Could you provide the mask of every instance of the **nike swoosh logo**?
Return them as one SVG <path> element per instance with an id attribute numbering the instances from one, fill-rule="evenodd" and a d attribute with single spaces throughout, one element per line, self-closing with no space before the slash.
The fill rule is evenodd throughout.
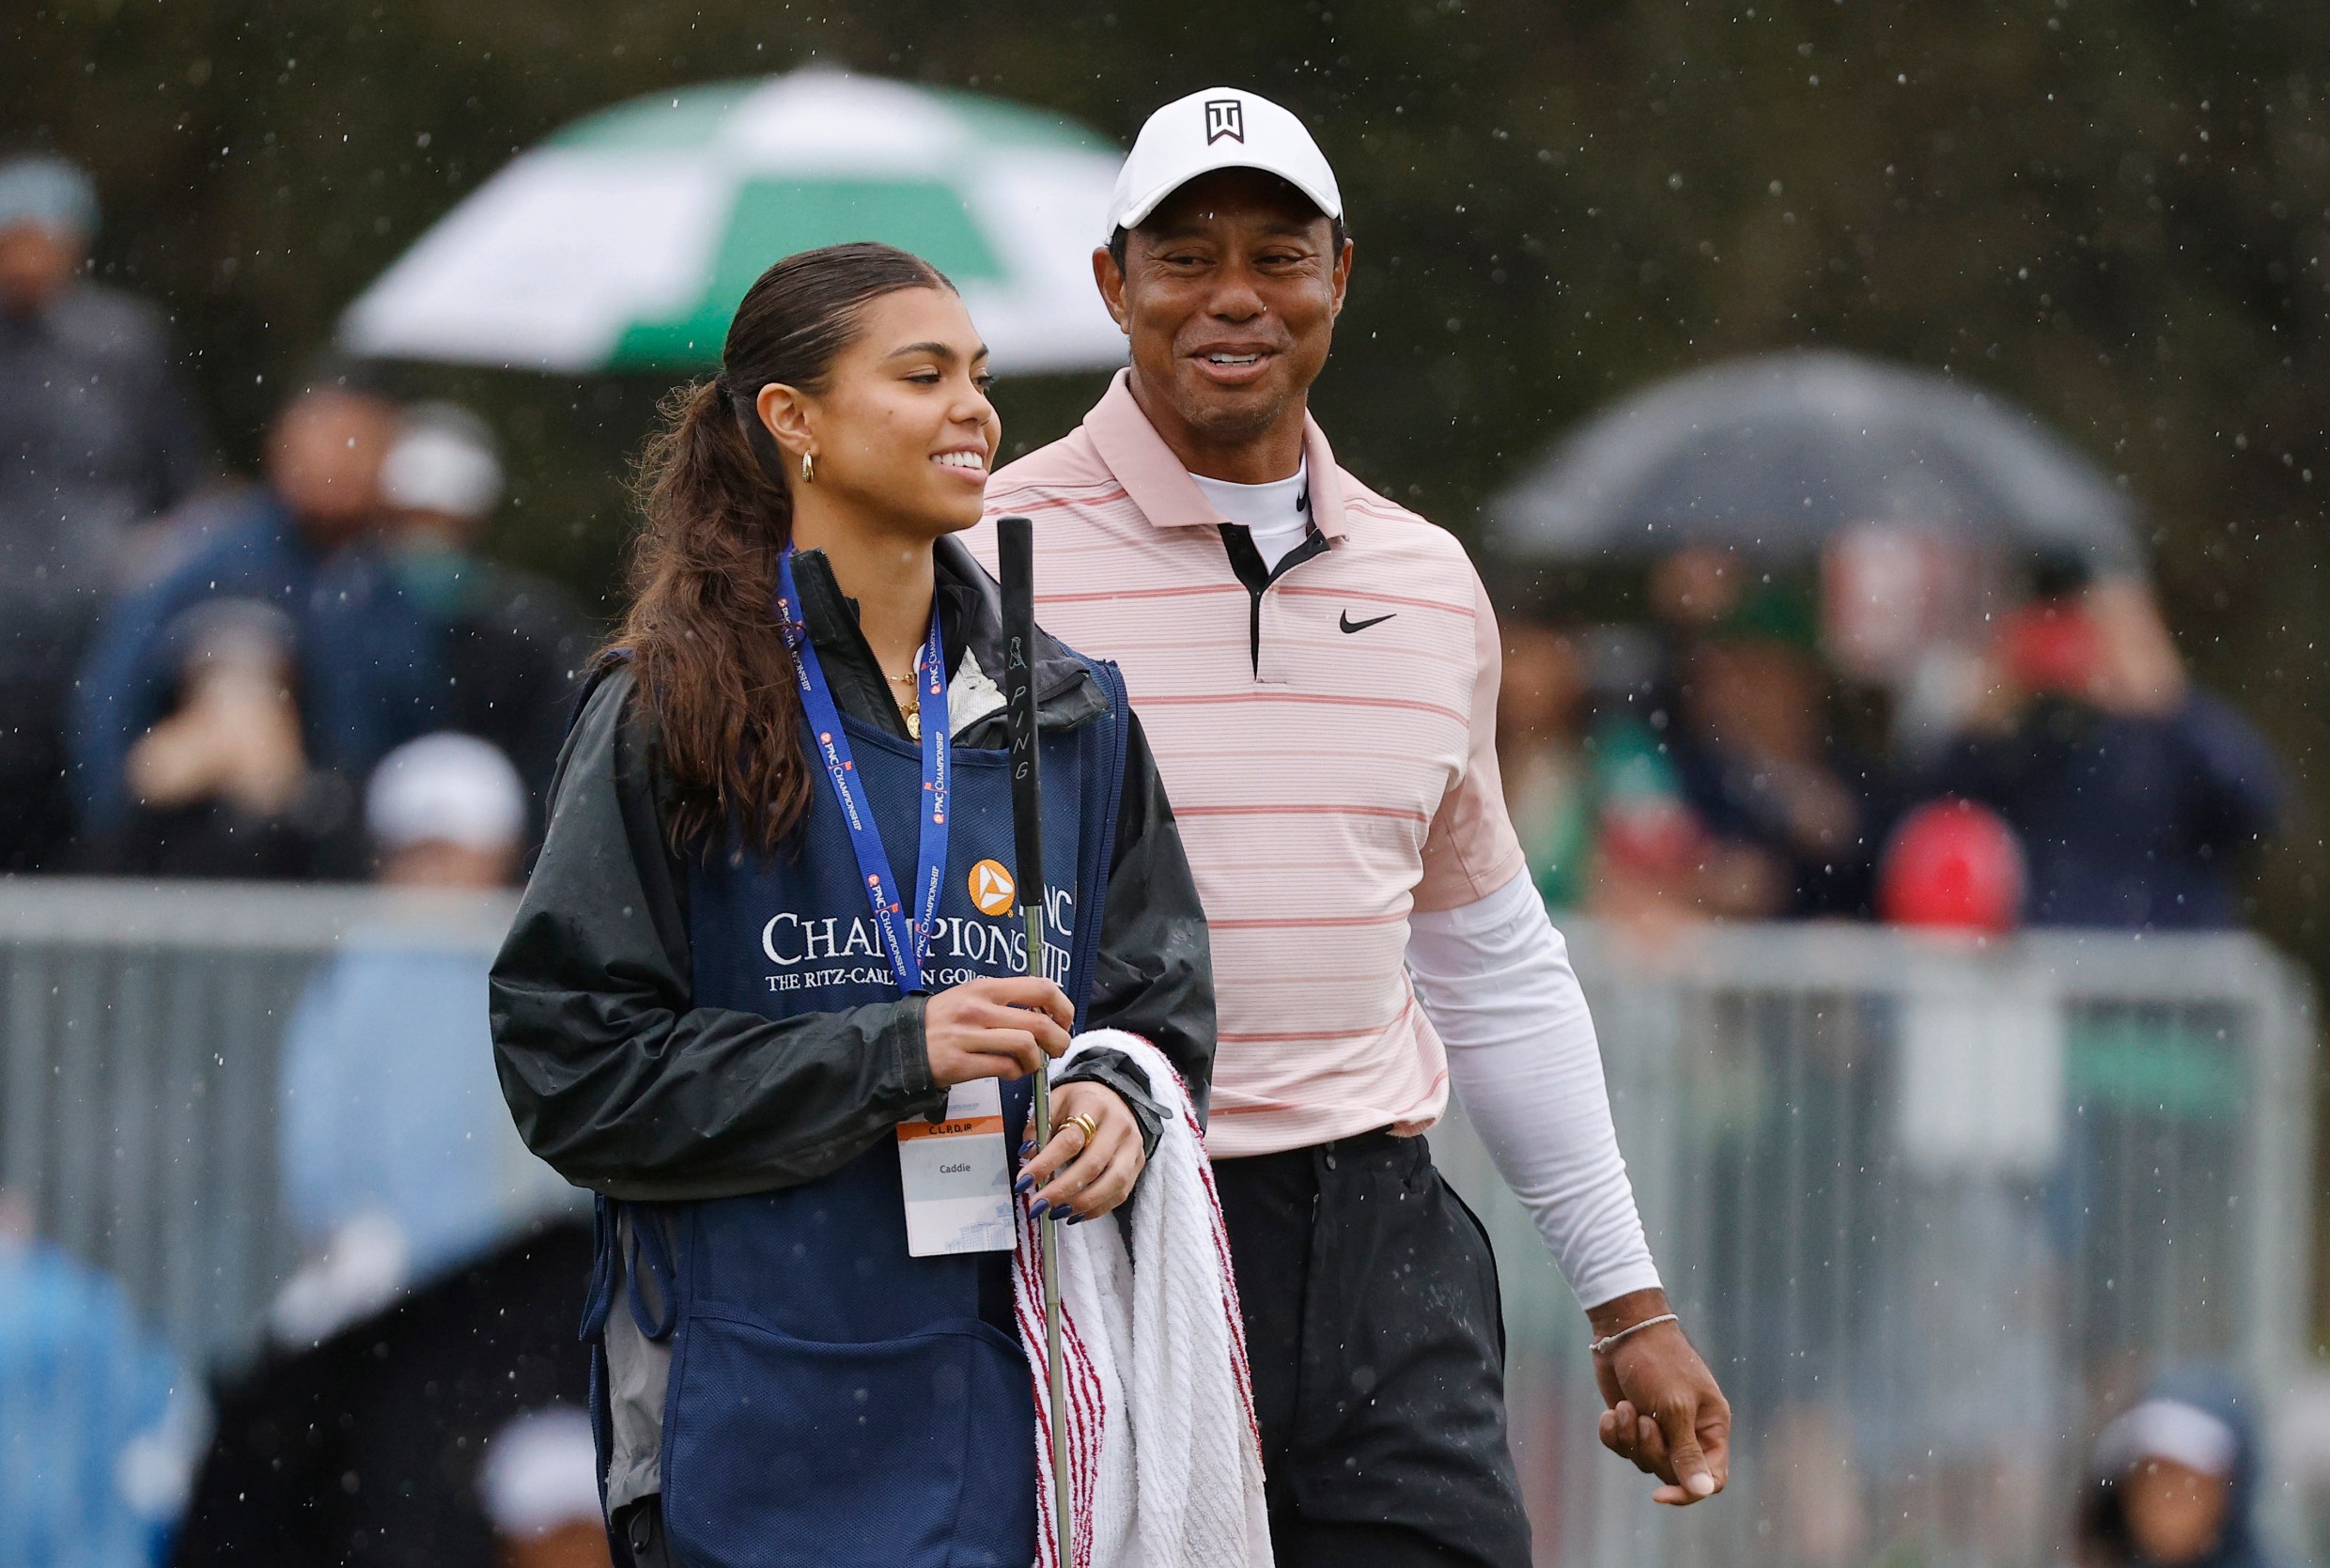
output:
<path id="1" fill-rule="evenodd" d="M 1364 620 L 1354 622 L 1346 610 L 1342 613 L 1339 622 L 1340 629 L 1346 634 L 1358 632 L 1394 617 L 1397 613 L 1390 613 Z"/>

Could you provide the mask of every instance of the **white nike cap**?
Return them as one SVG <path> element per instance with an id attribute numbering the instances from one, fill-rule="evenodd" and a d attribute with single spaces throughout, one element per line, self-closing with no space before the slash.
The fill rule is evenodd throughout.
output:
<path id="1" fill-rule="evenodd" d="M 1340 190 L 1329 163 L 1301 122 L 1290 111 L 1253 93 L 1228 86 L 1198 91 L 1157 109 L 1144 124 L 1118 177 L 1109 206 L 1109 234 L 1136 226 L 1177 189 L 1202 175 L 1219 169 L 1252 168 L 1276 175 L 1292 184 L 1332 220 L 1344 217 Z"/>

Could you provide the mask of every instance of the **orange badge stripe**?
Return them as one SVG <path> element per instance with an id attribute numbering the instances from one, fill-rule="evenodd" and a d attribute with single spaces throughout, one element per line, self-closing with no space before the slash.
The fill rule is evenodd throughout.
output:
<path id="1" fill-rule="evenodd" d="M 901 1142 L 930 1137 L 959 1137 L 985 1134 L 1002 1136 L 1004 1124 L 1001 1115 L 934 1123 L 915 1122 L 898 1124 L 897 1137 Z"/>

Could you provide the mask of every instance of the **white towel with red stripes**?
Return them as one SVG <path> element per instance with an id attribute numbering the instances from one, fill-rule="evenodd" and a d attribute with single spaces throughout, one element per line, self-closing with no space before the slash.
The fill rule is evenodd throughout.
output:
<path id="1" fill-rule="evenodd" d="M 1093 1048 L 1120 1050 L 1140 1063 L 1167 1115 L 1158 1145 L 1124 1211 L 1127 1223 L 1093 1221 L 1059 1227 L 1072 1562 L 1058 1561 L 1054 1524 L 1045 1330 L 1037 1235 L 1022 1201 L 1015 1268 L 1016 1310 L 1036 1394 L 1039 1526 L 1036 1568 L 1270 1568 L 1261 1458 L 1244 1335 L 1226 1234 L 1200 1128 L 1176 1071 L 1149 1042 L 1123 1032 L 1101 1029 L 1078 1035 L 1060 1066 Z"/>

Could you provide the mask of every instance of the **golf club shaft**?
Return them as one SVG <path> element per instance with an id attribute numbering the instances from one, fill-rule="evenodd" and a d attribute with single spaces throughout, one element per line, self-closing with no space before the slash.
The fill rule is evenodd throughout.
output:
<path id="1" fill-rule="evenodd" d="M 1005 517 L 997 521 L 998 559 L 1005 647 L 1003 691 L 1011 756 L 1017 895 L 1026 933 L 1028 975 L 1048 975 L 1045 937 L 1046 893 L 1042 864 L 1040 768 L 1036 692 L 1033 664 L 1035 641 L 1032 523 L 1026 517 Z M 1073 1568 L 1057 1225 L 1041 1220 L 1035 1225 L 1044 1305 L 1049 1445 L 1057 1568 Z M 1052 1131 L 1049 1063 L 1046 1061 L 1034 1077 L 1032 1115 L 1035 1146 L 1048 1148 Z"/>
<path id="2" fill-rule="evenodd" d="M 1072 1561 L 1062 1327 L 1058 1258 L 1058 1225 L 1039 1221 L 1040 1270 L 1046 1328 L 1047 1387 L 1050 1390 L 1048 1432 L 1052 1465 L 1056 1558 L 1059 1568 L 1070 1568 Z M 1039 1068 L 1033 1094 L 1033 1112 L 1038 1148 L 1048 1146 L 1051 1131 L 1049 1063 Z M 1040 902 L 1023 909 L 1028 942 L 1029 973 L 1045 973 L 1043 910 Z"/>

